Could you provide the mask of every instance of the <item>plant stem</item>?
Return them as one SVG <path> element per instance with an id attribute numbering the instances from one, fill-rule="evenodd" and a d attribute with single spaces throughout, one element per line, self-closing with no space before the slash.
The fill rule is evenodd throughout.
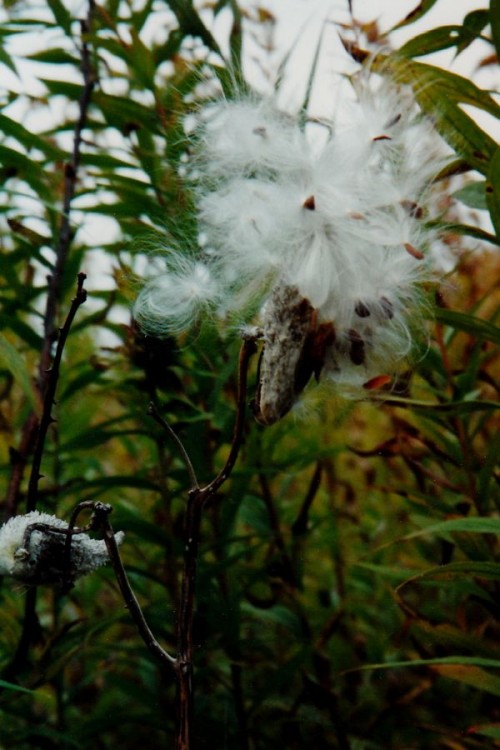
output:
<path id="1" fill-rule="evenodd" d="M 55 354 L 51 368 L 47 372 L 48 377 L 44 394 L 42 415 L 35 441 L 32 466 L 28 488 L 26 508 L 27 512 L 34 511 L 36 507 L 41 463 L 45 445 L 45 441 L 49 426 L 55 421 L 51 413 L 59 377 L 60 367 L 63 352 L 69 332 L 78 308 L 86 301 L 87 293 L 84 287 L 85 273 L 78 273 L 77 290 L 64 324 L 60 330 Z"/>
<path id="2" fill-rule="evenodd" d="M 190 491 L 186 509 L 184 530 L 185 548 L 180 607 L 177 625 L 177 635 L 178 653 L 176 666 L 177 686 L 177 721 L 176 750 L 192 750 L 192 741 L 194 710 L 193 660 L 194 645 L 193 640 L 193 625 L 202 511 L 207 501 L 214 496 L 229 477 L 235 465 L 243 440 L 247 385 L 247 374 L 249 361 L 256 349 L 255 343 L 251 338 L 243 342 L 240 352 L 239 361 L 237 411 L 231 446 L 228 457 L 222 469 L 208 485 L 202 488 L 195 484 Z"/>
<path id="3" fill-rule="evenodd" d="M 94 512 L 96 523 L 102 530 L 109 557 L 126 606 L 135 622 L 140 635 L 144 642 L 155 659 L 164 667 L 176 666 L 177 662 L 157 641 L 146 620 L 139 603 L 131 587 L 122 562 L 113 530 L 108 518 L 109 514 L 112 510 L 111 506 L 101 503 L 95 503 Z"/>

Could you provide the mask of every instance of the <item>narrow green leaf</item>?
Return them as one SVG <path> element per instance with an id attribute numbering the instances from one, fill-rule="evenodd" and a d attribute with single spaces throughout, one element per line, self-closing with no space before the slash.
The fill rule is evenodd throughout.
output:
<path id="1" fill-rule="evenodd" d="M 475 561 L 472 560 L 464 562 L 457 562 L 435 567 L 413 576 L 404 581 L 397 587 L 397 591 L 410 584 L 422 581 L 440 579 L 451 580 L 457 577 L 470 577 L 470 576 L 492 580 L 500 580 L 500 563 L 496 563 L 484 561 Z"/>
<path id="2" fill-rule="evenodd" d="M 468 333 L 480 339 L 488 340 L 496 344 L 500 344 L 500 328 L 496 326 L 488 321 L 470 314 L 459 312 L 441 308 L 437 308 L 435 312 L 435 317 L 438 322 Z"/>
<path id="3" fill-rule="evenodd" d="M 300 631 L 300 624 L 296 614 L 290 609 L 282 605 L 276 605 L 268 609 L 263 609 L 255 607 L 247 602 L 243 602 L 242 607 L 242 612 L 249 616 L 262 622 L 270 623 L 281 626 L 287 630 L 298 635 Z"/>
<path id="4" fill-rule="evenodd" d="M 192 0 L 169 0 L 169 6 L 175 15 L 184 36 L 188 36 L 199 37 L 209 50 L 216 52 L 224 61 L 224 56 L 217 42 L 205 25 L 193 5 Z"/>
<path id="5" fill-rule="evenodd" d="M 4 336 L 0 335 L 0 363 L 11 373 L 15 380 L 20 386 L 29 400 L 35 413 L 39 414 L 41 409 L 41 404 L 34 387 L 30 375 L 27 371 L 25 361 L 18 351 Z"/>
<path id="6" fill-rule="evenodd" d="M 461 682 L 464 684 L 489 693 L 496 696 L 500 696 L 500 678 L 485 671 L 474 665 L 449 664 L 447 665 L 436 665 L 431 668 L 436 671 L 442 676 Z"/>
<path id="7" fill-rule="evenodd" d="M 26 58 L 38 62 L 53 64 L 70 64 L 78 66 L 81 62 L 78 58 L 72 55 L 64 48 L 56 48 L 52 49 L 47 49 L 26 55 Z"/>
<path id="8" fill-rule="evenodd" d="M 0 176 L 4 181 L 11 177 L 21 178 L 37 193 L 43 195 L 47 193 L 46 180 L 44 172 L 40 164 L 15 149 L 0 145 Z"/>
<path id="9" fill-rule="evenodd" d="M 467 114 L 461 109 L 460 104 L 467 104 L 485 111 L 495 117 L 500 117 L 500 107 L 489 93 L 480 89 L 470 81 L 451 72 L 404 57 L 397 53 L 387 56 L 381 56 L 374 62 L 374 66 L 383 73 L 387 69 L 391 70 L 397 81 L 405 83 L 413 87 L 415 96 L 422 109 L 432 117 L 438 130 L 450 144 L 467 162 L 470 166 L 484 174 L 488 171 L 489 164 L 497 148 L 496 142 Z"/>
<path id="10" fill-rule="evenodd" d="M 457 56 L 463 52 L 471 43 L 473 41 L 478 38 L 485 39 L 485 37 L 481 37 L 481 33 L 488 24 L 489 22 L 489 13 L 487 9 L 478 9 L 467 14 L 463 21 L 460 41 L 457 45 Z"/>
<path id="11" fill-rule="evenodd" d="M 379 402 L 389 405 L 404 408 L 410 408 L 425 411 L 431 413 L 433 412 L 451 414 L 455 413 L 460 414 L 465 414 L 477 411 L 497 411 L 499 407 L 499 403 L 494 401 L 478 400 L 474 399 L 459 401 L 443 402 L 443 403 L 393 396 L 388 397 L 383 394 L 379 396 L 375 395 L 370 396 L 370 401 Z"/>
<path id="12" fill-rule="evenodd" d="M 399 54 L 409 57 L 416 57 L 430 54 L 445 49 L 456 46 L 459 40 L 464 38 L 469 43 L 475 40 L 477 36 L 475 33 L 460 26 L 442 26 L 423 33 L 411 39 L 399 49 Z"/>
<path id="13" fill-rule="evenodd" d="M 480 735 L 490 737 L 494 739 L 500 739 L 500 723 L 491 724 L 475 725 L 467 729 L 467 735 Z"/>
<path id="14" fill-rule="evenodd" d="M 472 225 L 447 223 L 446 226 L 448 231 L 461 235 L 471 236 L 482 241 L 490 243 L 496 246 L 500 246 L 500 235 L 496 236 L 477 227 L 471 226 Z"/>
<path id="15" fill-rule="evenodd" d="M 130 31 L 132 42 L 130 49 L 129 63 L 131 69 L 136 76 L 138 81 L 148 90 L 154 90 L 155 86 L 154 82 L 156 70 L 155 61 L 151 50 L 142 41 L 136 29 L 131 26 Z"/>
<path id="16" fill-rule="evenodd" d="M 0 330 L 12 330 L 22 341 L 26 342 L 29 346 L 38 351 L 42 345 L 43 341 L 41 337 L 34 331 L 33 327 L 18 319 L 12 314 L 8 314 L 4 313 L 0 313 Z"/>
<path id="17" fill-rule="evenodd" d="M 406 541 L 423 536 L 428 535 L 447 536 L 451 533 L 456 532 L 476 533 L 483 534 L 483 533 L 500 535 L 500 518 L 492 518 L 472 517 L 470 518 L 457 518 L 444 521 L 426 527 L 399 538 L 396 542 Z"/>
<path id="18" fill-rule="evenodd" d="M 58 95 L 62 95 L 68 97 L 69 99 L 78 101 L 81 95 L 83 85 L 75 83 L 54 79 L 42 78 L 38 79 L 45 85 L 51 94 Z"/>
<path id="19" fill-rule="evenodd" d="M 61 0 L 47 0 L 47 3 L 53 14 L 57 25 L 59 26 L 65 31 L 66 35 L 71 36 L 71 28 L 72 18 L 70 13 Z"/>
<path id="20" fill-rule="evenodd" d="M 135 30 L 139 31 L 143 28 L 144 24 L 148 21 L 151 15 L 152 9 L 154 4 L 154 0 L 147 0 L 144 5 L 132 14 L 132 26 Z"/>
<path id="21" fill-rule="evenodd" d="M 6 135 L 14 138 L 27 149 L 35 148 L 41 151 L 48 157 L 55 160 L 60 160 L 65 158 L 65 153 L 59 148 L 49 141 L 27 129 L 20 123 L 11 119 L 0 113 L 0 131 Z"/>
<path id="22" fill-rule="evenodd" d="M 231 67 L 235 70 L 241 70 L 242 64 L 243 28 L 243 17 L 237 1 L 235 0 L 230 0 L 230 4 L 233 16 L 233 21 L 229 38 L 231 59 Z"/>
<path id="23" fill-rule="evenodd" d="M 475 209 L 484 210 L 488 209 L 485 190 L 486 186 L 486 180 L 481 180 L 469 184 L 453 193 L 453 197 L 468 206 Z"/>
<path id="24" fill-rule="evenodd" d="M 477 499 L 478 507 L 486 511 L 489 506 L 489 499 L 490 489 L 495 479 L 495 472 L 500 454 L 500 430 L 497 430 L 486 449 L 486 454 L 483 459 L 481 468 L 477 478 Z"/>
<path id="25" fill-rule="evenodd" d="M 488 25 L 490 17 L 489 11 L 485 8 L 484 9 L 480 9 L 469 12 L 464 18 L 463 22 L 463 26 L 470 30 L 471 30 L 478 34 Z"/>
<path id="26" fill-rule="evenodd" d="M 0 62 L 7 66 L 11 71 L 17 75 L 17 69 L 14 62 L 4 48 L 3 44 L 0 43 Z"/>
<path id="27" fill-rule="evenodd" d="M 421 0 L 421 2 L 401 21 L 396 24 L 391 31 L 405 26 L 415 22 L 421 18 L 432 8 L 436 1 L 437 0 Z"/>
<path id="28" fill-rule="evenodd" d="M 21 692 L 33 695 L 34 691 L 28 689 L 20 686 L 16 684 L 8 682 L 4 680 L 0 680 L 0 688 L 5 689 Z"/>
<path id="29" fill-rule="evenodd" d="M 491 161 L 487 175 L 486 186 L 486 201 L 489 209 L 492 222 L 495 228 L 496 233 L 500 236 L 500 146 L 496 151 Z"/>
<path id="30" fill-rule="evenodd" d="M 165 61 L 170 61 L 177 55 L 184 40 L 184 36 L 179 29 L 172 29 L 170 32 L 166 41 L 163 45 L 159 46 L 154 49 L 154 58 L 156 66 Z"/>
<path id="31" fill-rule="evenodd" d="M 490 0 L 489 12 L 490 18 L 490 24 L 492 32 L 492 36 L 496 51 L 497 58 L 500 59 L 500 0 Z"/>
<path id="32" fill-rule="evenodd" d="M 317 42 L 312 63 L 310 69 L 306 89 L 304 101 L 302 105 L 302 108 L 305 113 L 308 110 L 313 87 L 320 58 L 324 35 L 327 28 L 326 24 L 323 24 L 319 38 Z"/>
<path id="33" fill-rule="evenodd" d="M 401 61 L 401 67 L 406 67 L 407 75 L 416 79 L 422 84 L 426 83 L 432 87 L 436 86 L 441 90 L 441 94 L 446 94 L 455 101 L 474 106 L 489 113 L 494 117 L 500 117 L 500 106 L 488 91 L 482 90 L 471 81 L 450 71 L 420 62 L 406 60 Z M 398 55 L 396 52 L 395 55 L 391 55 L 391 59 L 397 59 Z"/>
<path id="34" fill-rule="evenodd" d="M 383 663 L 377 663 L 364 665 L 353 669 L 346 670 L 343 674 L 360 671 L 382 670 L 399 668 L 428 666 L 455 665 L 471 666 L 500 669 L 500 660 L 480 657 L 463 656 L 459 655 L 455 656 L 441 657 L 426 659 L 421 659 L 398 661 L 391 661 Z"/>
<path id="35" fill-rule="evenodd" d="M 135 129 L 143 127 L 147 129 L 152 133 L 163 134 L 160 122 L 154 110 L 126 97 L 108 95 L 101 91 L 97 91 L 93 97 L 93 103 L 100 108 L 105 118 L 109 124 L 117 128 L 123 132 L 128 133 Z"/>

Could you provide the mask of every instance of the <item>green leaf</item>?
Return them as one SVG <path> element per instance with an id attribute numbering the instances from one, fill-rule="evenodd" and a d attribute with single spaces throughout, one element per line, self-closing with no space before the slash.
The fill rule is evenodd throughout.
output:
<path id="1" fill-rule="evenodd" d="M 456 224 L 449 222 L 446 225 L 448 231 L 461 235 L 465 235 L 473 237 L 482 241 L 490 243 L 500 247 L 500 235 L 496 236 L 477 227 L 464 224 Z"/>
<path id="2" fill-rule="evenodd" d="M 488 509 L 489 504 L 490 488 L 495 479 L 495 472 L 500 452 L 500 431 L 498 430 L 492 437 L 489 445 L 485 448 L 486 454 L 483 458 L 482 465 L 477 477 L 477 498 L 478 508 L 484 510 Z"/>
<path id="3" fill-rule="evenodd" d="M 52 143 L 29 130 L 20 123 L 9 118 L 0 113 L 0 131 L 6 135 L 14 138 L 27 149 L 35 148 L 41 151 L 48 157 L 55 160 L 62 160 L 67 156 L 64 151 Z"/>
<path id="4" fill-rule="evenodd" d="M 231 58 L 231 67 L 235 70 L 241 70 L 242 64 L 243 31 L 243 15 L 236 0 L 231 0 L 230 4 L 233 16 L 233 21 L 229 39 Z"/>
<path id="5" fill-rule="evenodd" d="M 496 151 L 490 163 L 486 183 L 486 201 L 489 209 L 492 222 L 495 228 L 496 233 L 500 236 L 500 146 Z"/>
<path id="6" fill-rule="evenodd" d="M 61 0 L 47 0 L 47 3 L 53 13 L 56 23 L 65 31 L 66 35 L 71 36 L 71 28 L 72 18 L 70 13 Z"/>
<path id="7" fill-rule="evenodd" d="M 460 414 L 465 414 L 477 411 L 497 411 L 499 407 L 499 403 L 494 401 L 478 400 L 474 399 L 458 401 L 442 402 L 436 402 L 393 396 L 380 395 L 380 396 L 375 395 L 370 396 L 370 401 L 383 403 L 388 405 L 425 411 L 431 413 L 433 412 L 451 414 L 455 413 Z"/>
<path id="8" fill-rule="evenodd" d="M 468 577 L 472 576 L 492 580 L 500 580 L 500 563 L 487 562 L 483 561 L 468 561 L 451 563 L 432 568 L 409 578 L 403 582 L 397 587 L 397 591 L 410 584 L 422 581 L 440 579 L 451 580 L 457 577 Z"/>
<path id="9" fill-rule="evenodd" d="M 437 0 L 421 0 L 421 2 L 401 21 L 396 24 L 391 30 L 392 31 L 410 24 L 413 23 L 421 18 L 432 8 L 436 1 Z"/>
<path id="10" fill-rule="evenodd" d="M 11 373 L 15 380 L 20 386 L 29 400 L 35 413 L 40 414 L 41 410 L 41 404 L 40 399 L 35 389 L 30 375 L 26 369 L 26 363 L 23 357 L 18 351 L 4 336 L 0 335 L 0 363 Z"/>
<path id="11" fill-rule="evenodd" d="M 60 65 L 58 64 L 69 64 L 78 66 L 81 61 L 76 57 L 72 55 L 64 48 L 55 48 L 53 49 L 49 49 L 43 50 L 27 55 L 26 58 L 38 62 Z"/>
<path id="12" fill-rule="evenodd" d="M 130 169 L 137 168 L 137 165 L 129 161 L 126 161 L 106 153 L 90 152 L 86 152 L 81 154 L 80 160 L 82 165 L 93 166 L 103 169 L 109 169 L 114 170 L 123 168 Z"/>
<path id="13" fill-rule="evenodd" d="M 20 686 L 16 684 L 8 682 L 4 680 L 0 680 L 0 688 L 5 689 L 22 692 L 33 695 L 34 691 L 28 689 Z"/>
<path id="14" fill-rule="evenodd" d="M 0 330 L 12 330 L 22 341 L 26 342 L 29 346 L 38 351 L 43 343 L 43 338 L 34 331 L 33 327 L 18 319 L 11 314 L 0 313 Z"/>
<path id="15" fill-rule="evenodd" d="M 453 665 L 470 666 L 500 669 L 500 660 L 480 657 L 475 657 L 458 655 L 452 656 L 424 659 L 420 659 L 400 661 L 396 660 L 383 663 L 368 664 L 354 669 L 346 670 L 345 674 L 352 672 L 361 671 L 380 670 L 410 667 L 430 666 Z"/>
<path id="16" fill-rule="evenodd" d="M 470 12 L 464 17 L 463 26 L 467 29 L 478 34 L 489 24 L 490 16 L 488 9 L 478 9 Z"/>
<path id="17" fill-rule="evenodd" d="M 492 36 L 496 51 L 497 58 L 500 59 L 500 0 L 490 0 L 489 14 L 490 18 L 490 24 L 492 32 Z"/>
<path id="18" fill-rule="evenodd" d="M 486 186 L 486 180 L 481 180 L 469 184 L 453 193 L 453 197 L 468 206 L 475 209 L 484 210 L 488 209 L 485 190 Z"/>
<path id="19" fill-rule="evenodd" d="M 494 739 L 500 739 L 500 723 L 491 724 L 475 725 L 467 729 L 467 735 L 480 735 L 490 737 Z"/>
<path id="20" fill-rule="evenodd" d="M 322 49 L 324 36 L 328 26 L 324 24 L 321 31 L 318 41 L 317 41 L 313 59 L 308 76 L 306 90 L 304 100 L 302 106 L 302 110 L 306 113 L 309 107 L 313 87 L 316 75 Z"/>
<path id="21" fill-rule="evenodd" d="M 242 602 L 242 612 L 251 617 L 261 622 L 277 625 L 282 627 L 298 636 L 300 633 L 300 622 L 296 614 L 290 609 L 282 605 L 278 605 L 268 608 L 258 608 L 246 602 Z"/>
<path id="22" fill-rule="evenodd" d="M 43 195 L 47 193 L 47 188 L 45 175 L 43 170 L 37 162 L 16 150 L 2 145 L 0 145 L 0 175 L 4 181 L 9 178 L 21 178 L 37 193 Z"/>
<path id="23" fill-rule="evenodd" d="M 431 668 L 444 677 L 455 680 L 467 685 L 486 692 L 496 696 L 500 696 L 500 678 L 474 665 L 452 664 L 435 665 Z"/>
<path id="24" fill-rule="evenodd" d="M 0 43 L 0 62 L 7 66 L 12 72 L 18 75 L 16 66 L 10 56 L 6 51 L 2 43 Z"/>
<path id="25" fill-rule="evenodd" d="M 467 162 L 470 166 L 484 174 L 488 171 L 489 164 L 497 148 L 496 142 L 478 126 L 476 122 L 462 110 L 459 104 L 467 104 L 485 111 L 497 118 L 500 117 L 500 107 L 489 93 L 480 89 L 469 80 L 448 71 L 401 56 L 398 52 L 385 57 L 381 55 L 373 64 L 382 73 L 388 69 L 392 71 L 397 81 L 412 86 L 416 98 L 422 109 L 432 117 L 438 130 L 450 144 Z"/>
<path id="26" fill-rule="evenodd" d="M 129 63 L 131 71 L 135 74 L 139 83 L 148 90 L 154 91 L 155 87 L 154 81 L 156 70 L 155 60 L 151 51 L 142 41 L 136 29 L 131 27 L 130 32 L 132 41 L 132 45 L 130 49 Z"/>
<path id="27" fill-rule="evenodd" d="M 185 36 L 199 37 L 209 50 L 215 52 L 224 60 L 222 52 L 214 37 L 204 24 L 193 5 L 192 0 L 169 0 L 169 7 L 175 14 L 181 30 Z"/>
<path id="28" fill-rule="evenodd" d="M 464 38 L 469 44 L 477 38 L 476 34 L 460 26 L 442 26 L 423 33 L 411 39 L 399 49 L 399 54 L 409 57 L 416 57 L 430 54 L 445 49 L 456 46 L 460 39 Z"/>
<path id="29" fill-rule="evenodd" d="M 444 521 L 426 527 L 398 538 L 397 542 L 406 541 L 423 536 L 434 535 L 448 537 L 450 533 L 456 532 L 460 532 L 484 534 L 492 534 L 496 535 L 500 534 L 500 518 L 494 518 L 470 517 L 472 518 L 457 518 Z M 391 541 L 389 544 L 396 543 Z"/>
<path id="30" fill-rule="evenodd" d="M 79 101 L 82 92 L 83 86 L 80 84 L 54 79 L 42 78 L 38 78 L 47 88 L 51 94 L 65 96 L 72 100 Z"/>
<path id="31" fill-rule="evenodd" d="M 461 37 L 459 42 L 457 45 L 457 56 L 463 52 L 471 43 L 475 39 L 485 39 L 485 37 L 481 37 L 481 33 L 488 24 L 489 22 L 489 13 L 487 9 L 479 9 L 469 13 L 465 16 L 461 30 Z"/>
<path id="32" fill-rule="evenodd" d="M 468 314 L 441 308 L 435 309 L 435 317 L 438 322 L 468 333 L 482 340 L 487 340 L 500 345 L 500 328 L 496 326 L 488 321 L 473 315 Z"/>
<path id="33" fill-rule="evenodd" d="M 107 122 L 123 132 L 128 133 L 135 129 L 143 127 L 153 133 L 163 135 L 161 124 L 154 110 L 137 102 L 130 98 L 119 96 L 112 96 L 101 91 L 97 91 L 93 97 L 93 103 L 100 108 Z"/>

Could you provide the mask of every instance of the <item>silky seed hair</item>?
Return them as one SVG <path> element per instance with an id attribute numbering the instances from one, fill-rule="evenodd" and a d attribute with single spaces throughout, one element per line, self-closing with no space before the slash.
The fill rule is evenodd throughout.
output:
<path id="1" fill-rule="evenodd" d="M 319 324 L 330 323 L 337 334 L 326 349 L 320 378 L 331 380 L 348 395 L 366 395 L 365 384 L 387 383 L 387 378 L 402 368 L 414 349 L 416 331 L 425 328 L 425 287 L 438 277 L 430 257 L 440 237 L 435 223 L 438 188 L 433 179 L 449 158 L 440 137 L 418 108 L 409 89 L 363 74 L 354 81 L 355 98 L 340 99 L 329 139 L 321 148 L 311 141 L 300 116 L 282 114 L 271 99 L 248 96 L 213 103 L 199 111 L 200 124 L 194 143 L 197 180 L 194 188 L 202 244 L 196 248 L 172 248 L 165 259 L 165 272 L 149 280 L 135 303 L 134 316 L 147 334 L 162 336 L 187 330 L 198 318 L 210 312 L 220 319 L 239 317 L 242 324 L 255 323 L 263 328 L 264 347 L 273 325 L 265 302 L 277 288 L 292 289 L 313 308 Z M 252 321 L 246 318 L 246 310 L 262 310 Z"/>

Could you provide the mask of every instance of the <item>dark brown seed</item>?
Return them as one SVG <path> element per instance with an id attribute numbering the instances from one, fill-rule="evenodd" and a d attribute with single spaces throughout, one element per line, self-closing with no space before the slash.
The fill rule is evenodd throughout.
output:
<path id="1" fill-rule="evenodd" d="M 423 215 L 423 209 L 416 202 L 408 200 L 403 200 L 399 203 L 405 211 L 413 218 L 421 219 Z"/>
<path id="2" fill-rule="evenodd" d="M 254 128 L 252 132 L 256 135 L 258 135 L 264 138 L 267 137 L 267 131 L 265 127 L 264 126 L 261 126 Z"/>
<path id="3" fill-rule="evenodd" d="M 372 141 L 377 142 L 375 141 L 391 140 L 393 139 L 389 136 L 384 134 L 383 135 L 377 136 L 373 138 L 372 137 Z"/>
<path id="4" fill-rule="evenodd" d="M 303 207 L 309 210 L 315 210 L 316 206 L 315 205 L 315 199 L 314 195 L 310 195 L 305 201 L 304 200 Z"/>
<path id="5" fill-rule="evenodd" d="M 365 360 L 365 344 L 360 334 L 355 329 L 349 329 L 347 333 L 350 343 L 350 349 L 349 354 L 351 361 L 354 365 L 362 365 Z"/>
<path id="6" fill-rule="evenodd" d="M 391 119 L 384 125 L 384 129 L 387 128 L 387 129 L 392 127 L 398 123 L 401 119 L 402 115 L 399 113 Z"/>
<path id="7" fill-rule="evenodd" d="M 380 304 L 383 312 L 388 319 L 392 319 L 394 316 L 394 307 L 391 301 L 385 297 L 380 297 Z"/>
<path id="8" fill-rule="evenodd" d="M 355 313 L 361 318 L 369 317 L 371 314 L 371 312 L 369 308 L 364 302 L 360 301 L 358 301 L 355 306 Z"/>

